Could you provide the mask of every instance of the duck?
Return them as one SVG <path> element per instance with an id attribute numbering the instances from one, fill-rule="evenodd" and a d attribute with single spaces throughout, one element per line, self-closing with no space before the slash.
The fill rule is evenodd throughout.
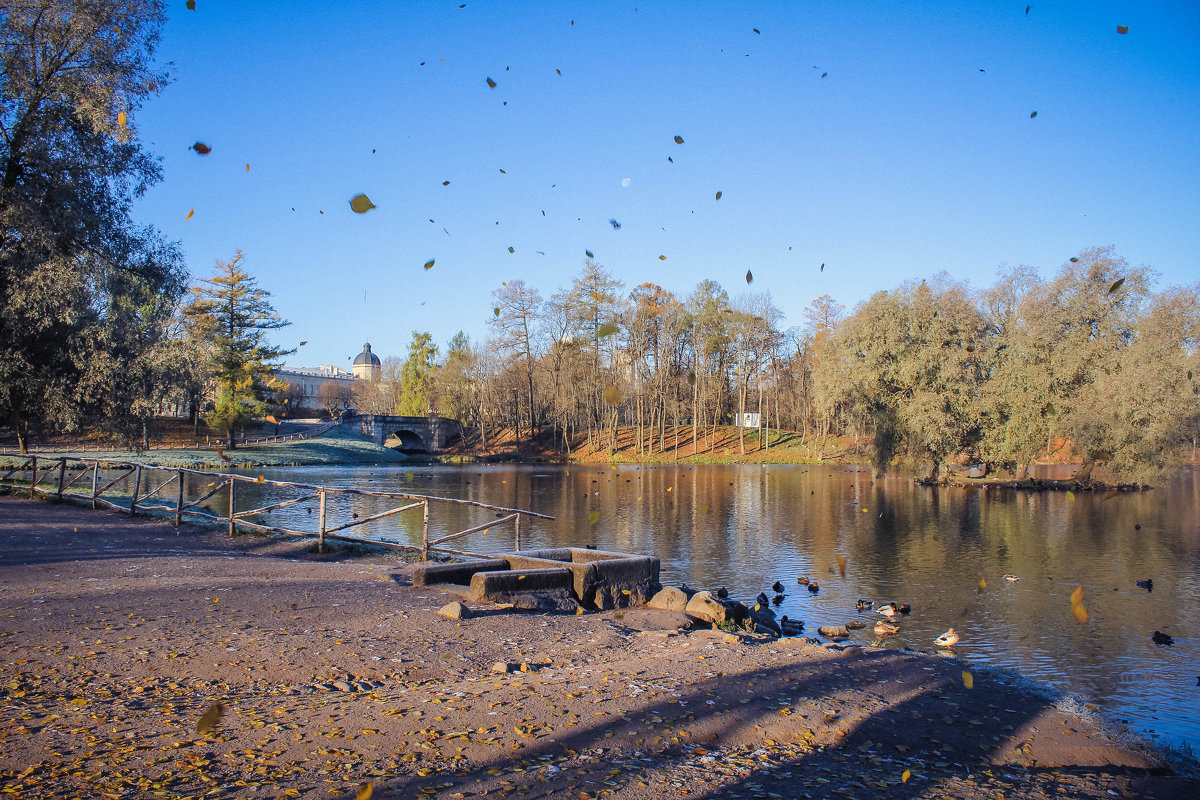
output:
<path id="1" fill-rule="evenodd" d="M 810 582 L 807 588 L 810 593 L 815 594 L 820 591 L 820 587 L 818 583 L 814 582 Z"/>
<path id="2" fill-rule="evenodd" d="M 1156 644 L 1169 646 L 1174 644 L 1174 640 L 1172 636 L 1157 630 L 1152 635 L 1152 639 Z"/>
<path id="3" fill-rule="evenodd" d="M 860 612 L 864 611 L 871 610 L 873 606 L 873 601 L 868 601 L 863 599 L 859 599 L 856 604 L 856 610 Z"/>
<path id="4" fill-rule="evenodd" d="M 901 614 L 910 614 L 912 610 L 911 605 L 906 603 L 901 603 L 896 606 L 896 610 Z"/>
<path id="5" fill-rule="evenodd" d="M 1004 574 L 1001 578 L 1009 582 L 1015 582 L 1020 580 L 1020 577 L 1009 573 Z"/>
<path id="6" fill-rule="evenodd" d="M 780 594 L 784 592 L 784 585 L 779 581 L 775 581 L 771 587 L 776 594 Z"/>
<path id="7" fill-rule="evenodd" d="M 879 605 L 875 610 L 878 613 L 890 618 L 895 616 L 897 612 L 897 605 L 893 602 L 888 602 Z"/>
<path id="8" fill-rule="evenodd" d="M 728 599 L 729 594 L 727 588 L 721 586 L 716 592 L 716 596 L 720 599 Z"/>
<path id="9" fill-rule="evenodd" d="M 803 576 L 797 578 L 797 583 L 801 585 L 808 585 L 810 582 L 810 578 Z"/>
<path id="10" fill-rule="evenodd" d="M 766 607 L 770 604 L 770 600 L 765 593 L 760 593 L 756 598 L 756 602 L 759 606 Z"/>
<path id="11" fill-rule="evenodd" d="M 948 631 L 942 634 L 935 639 L 935 644 L 940 647 L 951 648 L 961 639 L 952 627 Z"/>
<path id="12" fill-rule="evenodd" d="M 1144 580 L 1137 580 L 1136 584 L 1138 587 L 1146 589 L 1149 593 L 1153 588 L 1153 580 L 1149 578 Z"/>
<path id="13" fill-rule="evenodd" d="M 778 606 L 784 601 L 785 597 L 783 594 L 776 594 L 772 599 L 772 603 Z"/>
<path id="14" fill-rule="evenodd" d="M 894 634 L 899 631 L 899 626 L 880 620 L 875 623 L 873 630 L 876 636 L 884 636 Z"/>

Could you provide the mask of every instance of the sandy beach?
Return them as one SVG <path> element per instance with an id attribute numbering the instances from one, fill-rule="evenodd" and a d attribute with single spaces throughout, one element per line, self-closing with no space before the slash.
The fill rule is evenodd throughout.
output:
<path id="1" fill-rule="evenodd" d="M 1143 742 L 1107 729 L 1095 710 L 1030 690 L 1025 682 L 938 655 L 866 649 L 828 650 L 799 638 L 769 639 L 692 627 L 682 614 L 641 610 L 547 616 L 480 607 L 460 622 L 436 613 L 455 596 L 410 584 L 411 564 L 389 554 L 314 554 L 303 542 L 242 536 L 230 539 L 215 530 L 0 495 L 0 659 L 0 789 L 17 797 L 61 798 L 596 797 L 641 798 L 916 797 L 1198 797 L 1200 782 L 1175 775 Z"/>

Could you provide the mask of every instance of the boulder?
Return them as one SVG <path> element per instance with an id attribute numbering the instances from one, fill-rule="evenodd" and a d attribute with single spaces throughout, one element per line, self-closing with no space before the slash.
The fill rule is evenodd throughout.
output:
<path id="1" fill-rule="evenodd" d="M 865 628 L 865 623 L 858 621 L 849 621 L 843 626 L 848 630 L 854 630 L 861 629 Z"/>
<path id="2" fill-rule="evenodd" d="M 833 639 L 846 638 L 849 636 L 846 626 L 838 626 L 831 625 L 827 626 L 822 626 L 818 628 L 818 633 L 822 636 Z"/>
<path id="3" fill-rule="evenodd" d="M 508 592 L 497 594 L 496 601 L 516 610 L 575 614 L 582 610 L 572 591 L 568 589 L 546 589 L 540 591 L 524 593 L 514 593 Z"/>
<path id="4" fill-rule="evenodd" d="M 437 613 L 448 618 L 458 620 L 469 618 L 470 614 L 470 610 L 462 602 L 454 601 L 440 608 Z"/>
<path id="5" fill-rule="evenodd" d="M 723 602 L 708 591 L 699 591 L 687 603 L 685 610 L 688 614 L 718 625 L 731 619 L 729 610 Z"/>
<path id="6" fill-rule="evenodd" d="M 677 587 L 665 587 L 654 595 L 647 604 L 649 608 L 670 611 L 684 611 L 688 604 L 688 596 L 683 590 Z"/>

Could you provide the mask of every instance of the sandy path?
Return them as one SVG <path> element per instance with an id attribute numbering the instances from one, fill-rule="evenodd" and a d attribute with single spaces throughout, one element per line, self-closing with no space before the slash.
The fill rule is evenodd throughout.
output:
<path id="1" fill-rule="evenodd" d="M 353 797 L 369 782 L 374 797 L 913 797 L 1113 797 L 1200 797 L 1200 783 L 1165 774 L 1153 753 L 1111 737 L 1092 715 L 1063 712 L 1008 682 L 972 672 L 973 689 L 964 686 L 962 662 L 908 653 L 865 651 L 830 652 L 795 640 L 771 641 L 700 630 L 677 633 L 680 617 L 646 610 L 562 617 L 487 611 L 459 623 L 435 614 L 450 596 L 408 584 L 409 564 L 385 556 L 317 557 L 293 543 L 242 536 L 231 541 L 214 531 L 0 496 L 0 788 L 21 797 Z M 214 731 L 197 733 L 197 721 L 217 701 L 225 710 Z M 498 661 L 525 664 L 529 671 L 492 672 Z"/>

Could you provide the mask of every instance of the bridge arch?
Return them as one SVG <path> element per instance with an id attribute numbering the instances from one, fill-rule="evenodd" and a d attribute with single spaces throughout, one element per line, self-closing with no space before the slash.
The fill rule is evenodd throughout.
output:
<path id="1" fill-rule="evenodd" d="M 406 453 L 413 452 L 428 453 L 429 449 L 423 439 L 414 431 L 404 428 L 398 428 L 385 437 L 384 446 Z"/>

